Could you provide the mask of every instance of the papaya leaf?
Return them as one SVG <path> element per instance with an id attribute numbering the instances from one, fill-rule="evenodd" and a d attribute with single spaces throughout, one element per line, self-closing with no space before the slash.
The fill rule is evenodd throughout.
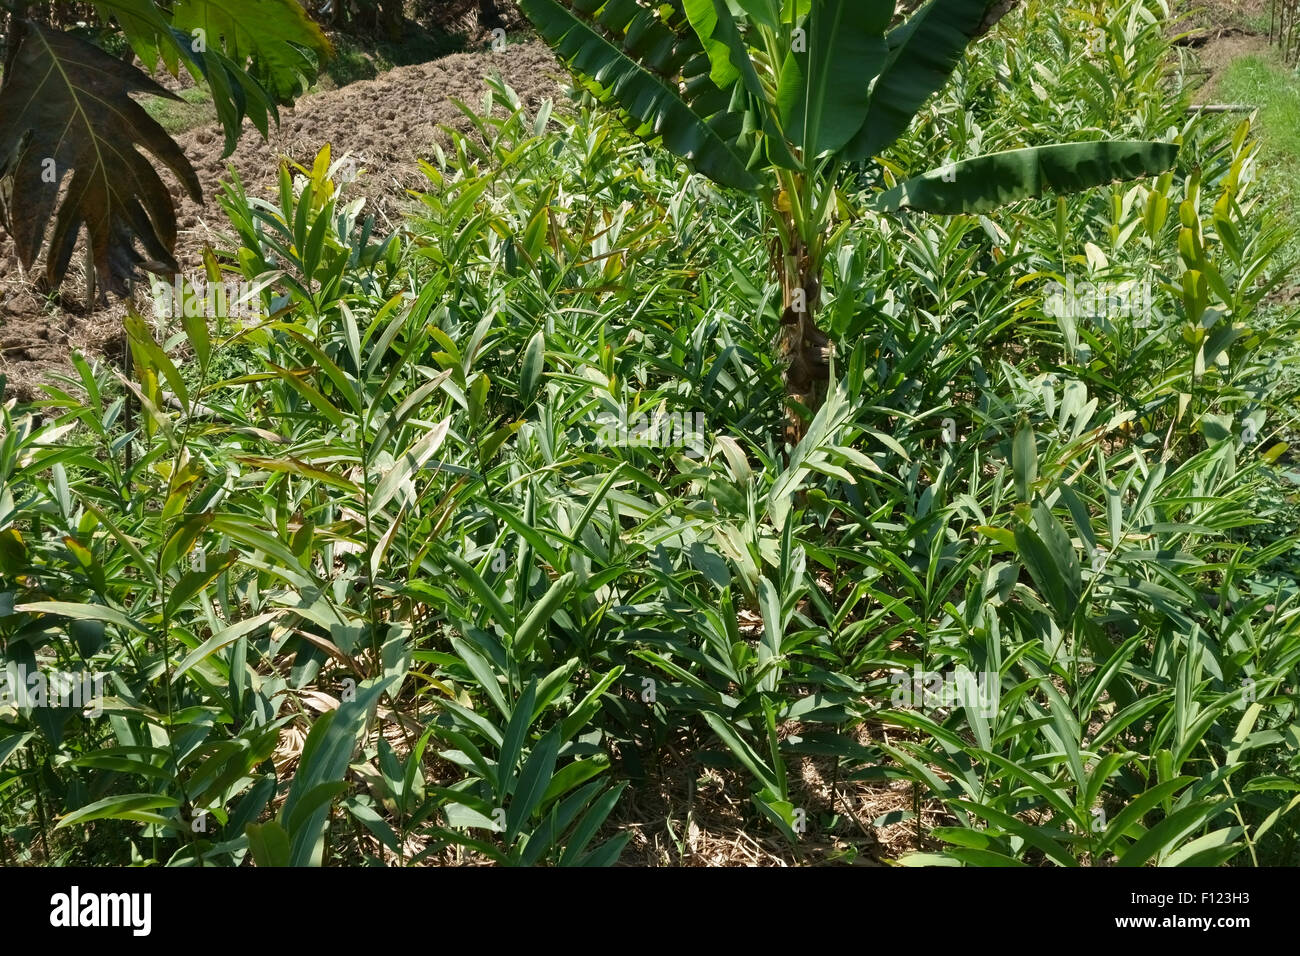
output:
<path id="1" fill-rule="evenodd" d="M 195 80 L 208 86 L 217 115 L 225 134 L 224 156 L 230 155 L 236 147 L 246 116 L 264 137 L 268 135 L 268 116 L 279 122 L 275 97 L 250 73 L 223 52 L 220 43 L 208 43 L 206 30 L 199 35 L 176 28 L 152 0 L 97 0 L 95 7 L 105 22 L 111 17 L 121 28 L 123 34 L 148 72 L 156 71 L 160 61 L 170 74 L 177 77 L 182 63 Z M 301 33 L 303 45 L 311 47 L 316 40 L 310 24 Z M 261 3 L 257 14 L 269 5 Z"/>
<path id="2" fill-rule="evenodd" d="M 220 50 L 239 67 L 252 58 L 253 74 L 282 103 L 298 94 L 302 77 L 314 78 L 318 61 L 332 55 L 332 45 L 296 0 L 179 0 L 173 11 L 173 26 L 191 37 L 191 50 L 197 45 L 209 50 Z"/>

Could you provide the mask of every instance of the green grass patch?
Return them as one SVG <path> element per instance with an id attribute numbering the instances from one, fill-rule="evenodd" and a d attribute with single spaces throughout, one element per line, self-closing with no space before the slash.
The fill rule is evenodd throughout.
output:
<path id="1" fill-rule="evenodd" d="M 1288 253 L 1300 259 L 1300 187 L 1297 182 L 1300 171 L 1300 77 L 1276 61 L 1264 56 L 1250 55 L 1235 61 L 1228 66 L 1220 81 L 1221 97 L 1224 101 L 1258 106 L 1260 111 L 1256 131 L 1262 145 L 1260 156 L 1260 174 L 1271 211 L 1286 221 L 1294 234 L 1288 245 Z"/>
<path id="2" fill-rule="evenodd" d="M 427 30 L 408 23 L 411 29 L 397 42 L 372 37 L 337 34 L 330 36 L 335 48 L 335 56 L 325 64 L 318 82 L 312 88 L 312 92 L 339 88 L 358 81 L 372 79 L 396 67 L 426 62 L 468 49 L 464 37 L 443 32 L 439 29 Z"/>
<path id="3" fill-rule="evenodd" d="M 216 120 L 216 114 L 213 108 L 211 95 L 206 88 L 195 87 L 178 92 L 179 101 L 155 97 L 151 97 L 141 102 L 147 113 L 160 124 L 167 133 L 174 136 Z"/>
<path id="4" fill-rule="evenodd" d="M 1256 106 L 1260 109 L 1253 133 L 1261 143 L 1258 174 L 1266 212 L 1282 224 L 1289 234 L 1280 252 L 1279 262 L 1300 263 L 1300 162 L 1300 77 L 1272 56 L 1249 55 L 1230 63 L 1220 80 L 1221 99 Z M 1260 317 L 1266 322 L 1283 320 L 1285 311 L 1295 308 L 1293 304 L 1285 303 L 1264 309 Z M 1287 285 L 1293 289 L 1300 287 L 1300 279 L 1293 270 Z M 1294 381 L 1297 373 L 1293 367 L 1282 372 L 1287 382 Z M 1294 443 L 1298 436 L 1288 432 L 1286 438 Z"/>

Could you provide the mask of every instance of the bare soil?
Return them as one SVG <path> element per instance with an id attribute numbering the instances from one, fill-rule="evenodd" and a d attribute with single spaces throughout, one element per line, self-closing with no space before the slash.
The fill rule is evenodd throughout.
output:
<path id="1" fill-rule="evenodd" d="M 349 154 L 366 174 L 351 190 L 368 198 L 366 210 L 381 224 L 395 225 L 409 201 L 407 190 L 429 187 L 416 162 L 431 155 L 434 142 L 447 143 L 444 126 L 464 132 L 473 126 L 452 100 L 458 99 L 477 110 L 482 104 L 485 77 L 498 73 L 531 108 L 560 94 L 564 70 L 545 45 L 535 42 L 492 52 L 455 54 L 428 63 L 398 67 L 375 78 L 302 98 L 291 108 L 281 109 L 281 125 L 266 140 L 248 123 L 235 153 L 223 159 L 224 136 L 218 123 L 202 127 L 176 137 L 195 168 L 203 188 L 204 203 L 195 204 L 185 196 L 179 183 L 171 183 L 180 226 L 176 254 L 183 271 L 194 269 L 205 243 L 220 244 L 226 223 L 218 202 L 221 180 L 229 180 L 228 166 L 233 166 L 250 195 L 274 195 L 281 156 L 309 168 L 319 149 L 328 142 L 334 159 Z M 6 378 L 0 400 L 30 400 L 40 394 L 39 385 L 70 369 L 69 356 L 74 347 L 90 355 L 119 355 L 123 304 L 87 310 L 84 277 L 75 266 L 56 296 L 47 299 L 35 293 L 31 275 L 23 275 L 11 240 L 0 231 L 0 375 Z"/>
<path id="2" fill-rule="evenodd" d="M 1249 55 L 1267 55 L 1270 49 L 1270 41 L 1266 32 L 1260 32 L 1260 23 L 1266 23 L 1270 8 L 1268 0 L 1205 0 L 1175 23 L 1173 30 L 1188 34 L 1186 45 L 1196 49 L 1196 60 L 1206 79 L 1195 92 L 1194 100 L 1201 104 L 1216 103 L 1220 76 L 1233 61 Z"/>
<path id="3" fill-rule="evenodd" d="M 1239 33 L 1226 35 L 1210 40 L 1201 50 L 1198 57 L 1202 69 L 1208 71 L 1205 83 L 1197 89 L 1195 100 L 1200 103 L 1217 103 L 1219 79 L 1228 66 L 1236 60 L 1249 55 L 1267 55 L 1271 47 L 1266 36 Z"/>

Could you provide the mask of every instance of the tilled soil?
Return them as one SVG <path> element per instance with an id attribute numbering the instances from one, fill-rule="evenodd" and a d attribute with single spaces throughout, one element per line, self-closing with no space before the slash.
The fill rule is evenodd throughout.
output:
<path id="1" fill-rule="evenodd" d="M 349 154 L 366 174 L 350 188 L 351 194 L 367 196 L 366 212 L 374 214 L 379 224 L 395 225 L 409 201 L 406 190 L 429 187 L 416 162 L 430 155 L 432 144 L 448 139 L 440 125 L 467 132 L 473 125 L 452 100 L 479 109 L 486 89 L 483 78 L 498 73 L 530 108 L 558 95 L 564 71 L 546 46 L 536 42 L 493 52 L 456 54 L 427 63 L 396 68 L 376 78 L 305 97 L 281 111 L 281 124 L 266 142 L 249 123 L 234 154 L 221 157 L 224 138 L 218 123 L 177 136 L 202 183 L 204 202 L 198 205 L 185 196 L 179 183 L 170 183 L 178 211 L 179 237 L 175 254 L 185 273 L 196 268 L 204 243 L 218 244 L 227 227 L 218 200 L 221 181 L 230 179 L 227 167 L 233 165 L 250 196 L 275 194 L 281 155 L 309 168 L 319 149 L 328 142 L 334 159 Z M 22 276 L 12 241 L 0 231 L 0 375 L 6 378 L 2 399 L 30 400 L 40 394 L 39 385 L 70 369 L 69 354 L 75 347 L 91 355 L 118 354 L 124 308 L 119 302 L 90 312 L 85 307 L 84 277 L 75 265 L 56 297 L 46 300 L 33 290 L 32 276 Z"/>

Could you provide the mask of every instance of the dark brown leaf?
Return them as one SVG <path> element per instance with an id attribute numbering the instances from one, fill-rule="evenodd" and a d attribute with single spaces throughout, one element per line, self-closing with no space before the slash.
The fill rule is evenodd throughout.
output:
<path id="1" fill-rule="evenodd" d="M 121 296 L 142 262 L 173 273 L 177 267 L 172 254 L 176 239 L 176 217 L 170 194 L 148 158 L 136 148 L 141 146 L 172 170 L 196 202 L 202 199 L 197 175 L 180 148 L 129 94 L 137 92 L 178 99 L 138 70 L 78 38 L 29 22 L 0 94 L 0 157 L 6 157 L 12 185 L 3 225 L 13 238 L 23 265 L 29 269 L 41 251 L 48 223 L 58 201 L 61 181 L 72 172 L 46 253 L 46 278 L 53 289 L 65 276 L 82 225 L 88 229 L 92 259 L 102 287 Z M 143 245 L 147 260 L 135 248 L 136 239 Z"/>
<path id="2" fill-rule="evenodd" d="M 977 39 L 988 33 L 997 23 L 1017 6 L 1019 0 L 993 0 L 989 5 L 985 15 L 975 33 L 973 39 Z"/>

